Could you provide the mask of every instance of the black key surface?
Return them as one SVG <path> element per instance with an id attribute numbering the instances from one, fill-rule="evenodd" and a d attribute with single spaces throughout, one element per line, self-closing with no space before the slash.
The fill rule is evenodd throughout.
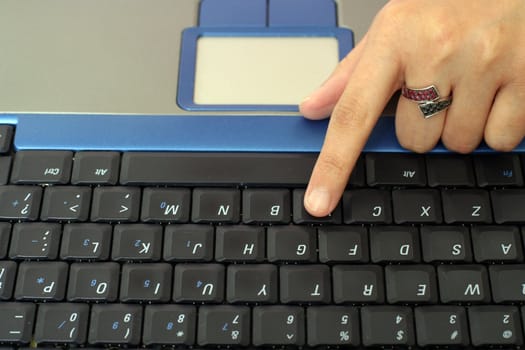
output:
<path id="1" fill-rule="evenodd" d="M 488 278 L 488 273 L 485 266 L 481 265 L 438 265 L 437 270 L 438 282 L 439 286 L 440 298 L 443 303 L 467 302 L 478 303 L 488 303 L 491 299 L 490 288 Z"/>
<path id="2" fill-rule="evenodd" d="M 421 256 L 419 240 L 419 233 L 417 228 L 412 226 L 376 226 L 370 228 L 370 247 L 371 261 L 376 263 L 383 262 L 416 262 L 420 261 Z"/>
<path id="3" fill-rule="evenodd" d="M 84 151 L 75 153 L 71 181 L 74 184 L 102 184 L 115 185 L 118 180 L 119 174 L 120 154 L 117 152 L 97 152 Z"/>
<path id="4" fill-rule="evenodd" d="M 96 187 L 93 191 L 93 199 L 91 211 L 91 221 L 98 222 L 134 222 L 138 220 L 140 207 L 140 199 L 141 193 L 140 188 L 134 187 Z"/>
<path id="5" fill-rule="evenodd" d="M 67 298 L 70 301 L 107 301 L 111 302 L 116 300 L 118 296 L 120 267 L 118 263 L 111 262 L 105 263 L 75 263 L 71 264 Z"/>
<path id="6" fill-rule="evenodd" d="M 342 201 L 343 205 L 343 211 L 344 221 L 346 224 L 359 223 L 383 223 L 388 224 L 392 222 L 392 207 L 391 192 L 387 190 L 371 189 L 357 189 L 353 190 L 348 190 L 344 192 Z"/>
<path id="7" fill-rule="evenodd" d="M 146 222 L 159 222 L 182 223 L 188 222 L 190 218 L 190 211 L 191 193 L 190 189 L 178 188 L 145 188 L 143 192 L 141 215 L 141 221 Z"/>
<path id="8" fill-rule="evenodd" d="M 240 219 L 241 201 L 241 197 L 240 190 L 236 189 L 199 188 L 193 191 L 192 206 L 192 222 L 199 223 L 209 223 L 213 222 L 230 223 L 238 223 Z"/>
<path id="9" fill-rule="evenodd" d="M 0 259 L 1 259 L 5 258 L 8 252 L 9 244 L 11 233 L 11 224 L 6 222 L 0 222 Z"/>
<path id="10" fill-rule="evenodd" d="M 366 346 L 399 345 L 411 346 L 415 344 L 415 333 L 413 323 L 413 319 L 412 308 L 400 306 L 364 306 L 361 310 L 362 343 Z"/>
<path id="11" fill-rule="evenodd" d="M 411 189 L 409 190 L 392 190 L 392 196 L 394 217 L 394 221 L 398 224 L 411 223 L 442 223 L 441 201 L 439 191 L 434 189 Z"/>
<path id="12" fill-rule="evenodd" d="M 60 224 L 36 222 L 34 223 L 18 223 L 13 226 L 12 236 L 9 254 L 10 258 L 15 259 L 43 259 L 52 260 L 57 257 L 62 231 Z"/>
<path id="13" fill-rule="evenodd" d="M 197 310 L 195 306 L 191 305 L 169 304 L 161 305 L 146 305 L 144 313 L 143 337 L 142 340 L 145 345 L 162 344 L 175 344 L 194 345 L 196 336 L 196 328 Z"/>
<path id="14" fill-rule="evenodd" d="M 35 341 L 39 343 L 67 343 L 84 344 L 87 338 L 87 334 L 89 313 L 89 306 L 86 304 L 72 303 L 47 303 L 39 305 L 34 336 Z"/>
<path id="15" fill-rule="evenodd" d="M 521 209 L 525 207 L 525 189 L 495 189 L 490 192 L 490 196 L 494 215 L 494 220 L 497 224 L 512 223 L 525 223 L 525 212 Z"/>
<path id="16" fill-rule="evenodd" d="M 523 261 L 523 252 L 520 229 L 515 226 L 487 226 L 479 225 L 472 227 L 471 232 L 474 255 L 476 262 L 516 262 Z"/>
<path id="17" fill-rule="evenodd" d="M 215 254 L 216 261 L 246 261 L 259 262 L 265 259 L 266 246 L 265 233 L 264 228 L 257 226 L 238 225 L 232 226 L 225 225 L 217 227 L 216 231 Z"/>
<path id="18" fill-rule="evenodd" d="M 327 265 L 287 265 L 285 266 L 280 266 L 279 274 L 280 278 L 280 301 L 283 303 L 328 303 L 331 301 L 331 281 L 330 270 Z"/>
<path id="19" fill-rule="evenodd" d="M 501 265 L 489 265 L 489 272 L 492 295 L 494 302 L 498 303 L 521 302 L 525 302 L 525 265 L 521 264 L 505 264 Z"/>
<path id="20" fill-rule="evenodd" d="M 97 304 L 92 306 L 90 319 L 91 325 L 89 331 L 88 340 L 90 344 L 121 344 L 138 345 L 141 338 L 142 312 L 142 307 L 138 305 L 118 304 Z"/>
<path id="21" fill-rule="evenodd" d="M 370 186 L 393 185 L 420 186 L 426 185 L 426 178 L 425 159 L 422 155 L 398 153 L 370 153 L 366 155 L 366 168 L 367 182 Z"/>
<path id="22" fill-rule="evenodd" d="M 335 265 L 332 269 L 333 293 L 334 303 L 383 303 L 385 299 L 384 274 L 382 266 L 377 265 Z"/>
<path id="23" fill-rule="evenodd" d="M 116 261 L 138 260 L 141 261 L 158 261 L 161 257 L 162 244 L 163 238 L 163 230 L 161 225 L 145 224 L 121 224 L 114 226 L 113 234 L 112 259 Z"/>
<path id="24" fill-rule="evenodd" d="M 291 261 L 314 262 L 317 260 L 317 242 L 315 229 L 303 226 L 275 226 L 267 228 L 267 257 L 270 262 L 285 261 Z"/>
<path id="25" fill-rule="evenodd" d="M 303 307 L 293 306 L 274 305 L 272 306 L 257 306 L 252 309 L 253 328 L 252 331 L 252 343 L 254 346 L 273 345 L 293 345 L 300 346 L 305 343 L 305 313 Z"/>
<path id="26" fill-rule="evenodd" d="M 150 184 L 225 185 L 256 184 L 288 186 L 306 185 L 317 157 L 314 153 L 243 153 L 172 152 L 128 152 L 123 154 L 120 180 L 121 184 Z"/>
<path id="27" fill-rule="evenodd" d="M 250 344 L 251 321 L 250 308 L 245 306 L 219 305 L 213 306 L 203 306 L 199 308 L 198 327 L 197 335 L 198 333 L 197 343 L 202 346 L 211 345 L 229 345 L 246 346 Z"/>
<path id="28" fill-rule="evenodd" d="M 229 303 L 276 303 L 278 299 L 278 266 L 271 264 L 230 264 L 227 268 L 227 275 L 226 298 Z"/>
<path id="29" fill-rule="evenodd" d="M 468 313 L 470 326 L 471 340 L 473 346 L 504 345 L 523 345 L 523 332 L 521 323 L 519 310 L 517 306 L 501 306 L 491 305 L 489 306 L 473 306 L 468 308 Z"/>
<path id="30" fill-rule="evenodd" d="M 442 190 L 442 200 L 444 221 L 447 223 L 490 223 L 492 220 L 491 206 L 488 192 L 484 190 L 472 189 L 454 189 L 452 190 Z"/>
<path id="31" fill-rule="evenodd" d="M 387 299 L 389 303 L 436 303 L 438 300 L 438 292 L 435 270 L 433 266 L 429 265 L 389 265 L 385 267 L 385 279 Z"/>
<path id="32" fill-rule="evenodd" d="M 18 184 L 33 184 L 37 183 L 52 184 L 64 184 L 69 183 L 71 172 L 73 153 L 70 151 L 18 151 L 15 155 L 11 177 L 11 183 Z"/>
<path id="33" fill-rule="evenodd" d="M 329 345 L 350 346 L 356 346 L 360 345 L 360 327 L 359 312 L 356 307 L 346 306 L 312 306 L 307 308 L 306 318 L 307 324 L 307 342 L 309 346 Z"/>
<path id="34" fill-rule="evenodd" d="M 30 303 L 8 302 L 0 302 L 0 313 L 2 316 L 2 322 L 0 322 L 0 342 L 28 344 L 32 339 L 32 334 L 36 311 L 36 304 Z"/>
<path id="35" fill-rule="evenodd" d="M 0 186 L 0 219 L 26 220 L 31 221 L 36 220 L 39 216 L 40 207 L 42 195 L 42 188 L 38 186 Z"/>
<path id="36" fill-rule="evenodd" d="M 163 259 L 169 261 L 212 261 L 214 254 L 214 240 L 215 234 L 213 226 L 209 225 L 199 225 L 193 224 L 175 225 L 166 225 L 163 249 Z"/>
<path id="37" fill-rule="evenodd" d="M 426 262 L 437 262 L 441 261 L 458 262 L 472 262 L 472 254 L 470 232 L 467 227 L 458 225 L 448 225 L 446 226 L 422 226 L 420 232 L 423 260 Z"/>
<path id="38" fill-rule="evenodd" d="M 0 125 L 0 153 L 8 153 L 11 147 L 12 142 L 14 133 L 14 126 L 10 125 Z"/>
<path id="39" fill-rule="evenodd" d="M 12 157 L 10 156 L 0 156 L 0 185 L 4 185 L 8 184 L 11 167 Z"/>
<path id="40" fill-rule="evenodd" d="M 14 288 L 16 275 L 17 271 L 17 264 L 13 261 L 0 261 L 0 300 L 7 300 L 11 299 L 12 293 Z"/>
<path id="41" fill-rule="evenodd" d="M 173 299 L 176 302 L 204 302 L 217 303 L 223 301 L 225 293 L 225 266 L 218 264 L 176 264 L 174 270 L 174 276 Z"/>
<path id="42" fill-rule="evenodd" d="M 366 186 L 365 162 L 364 156 L 360 156 L 357 160 L 352 170 L 349 181 L 348 180 L 347 188 L 362 187 Z"/>
<path id="43" fill-rule="evenodd" d="M 109 224 L 103 224 L 84 223 L 80 224 L 68 224 L 64 225 L 62 239 L 60 254 L 60 259 L 71 260 L 107 260 L 110 255 L 110 250 L 112 238 L 112 226 Z"/>
<path id="44" fill-rule="evenodd" d="M 242 204 L 243 208 L 242 213 L 243 222 L 248 224 L 261 223 L 276 223 L 285 224 L 290 222 L 291 218 L 291 198 L 290 191 L 286 189 L 245 189 L 242 194 Z"/>
<path id="45" fill-rule="evenodd" d="M 64 299 L 66 289 L 69 265 L 64 262 L 22 262 L 19 266 L 14 296 L 18 300 L 41 300 L 60 301 Z"/>
<path id="46" fill-rule="evenodd" d="M 474 156 L 474 163 L 478 185 L 482 187 L 493 186 L 523 186 L 523 178 L 519 156 L 516 154 L 480 154 Z"/>
<path id="47" fill-rule="evenodd" d="M 368 232 L 366 228 L 361 226 L 327 226 L 318 228 L 319 261 L 324 263 L 329 262 L 369 262 L 369 253 Z"/>
<path id="48" fill-rule="evenodd" d="M 445 186 L 474 187 L 476 183 L 473 164 L 470 156 L 451 154 L 440 155 L 438 154 L 426 155 L 426 160 L 428 183 L 430 187 Z"/>
<path id="49" fill-rule="evenodd" d="M 120 295 L 119 300 L 123 302 L 168 302 L 171 298 L 172 272 L 172 265 L 165 263 L 152 263 L 150 264 L 123 264 L 121 272 Z"/>
<path id="50" fill-rule="evenodd" d="M 44 221 L 84 221 L 88 220 L 91 201 L 91 189 L 88 187 L 62 186 L 52 186 L 45 189 L 41 213 L 41 219 Z"/>
<path id="51" fill-rule="evenodd" d="M 469 331 L 466 311 L 464 307 L 456 306 L 446 306 L 441 305 L 437 306 L 429 306 L 417 307 L 414 309 L 415 323 L 417 335 L 417 342 L 419 346 L 449 345 L 450 346 L 466 346 L 470 344 L 469 335 Z"/>

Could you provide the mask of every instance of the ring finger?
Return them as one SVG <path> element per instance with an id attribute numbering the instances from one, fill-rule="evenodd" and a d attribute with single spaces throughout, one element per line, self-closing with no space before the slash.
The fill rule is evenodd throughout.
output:
<path id="1" fill-rule="evenodd" d="M 426 117 L 422 111 L 422 105 L 427 97 L 422 97 L 421 101 L 415 100 L 415 93 L 409 94 L 411 97 L 401 96 L 397 106 L 396 117 L 396 135 L 401 145 L 405 148 L 420 153 L 428 151 L 434 147 L 440 139 L 445 122 L 446 113 L 447 113 L 445 105 L 447 99 L 451 94 L 451 88 L 450 84 L 444 81 L 428 81 L 429 74 L 414 72 L 416 74 L 407 74 L 406 88 L 415 89 L 425 89 L 428 95 L 435 95 L 427 99 L 437 99 L 424 107 L 433 107 L 435 112 L 431 117 Z M 436 90 L 431 89 L 432 85 Z"/>
<path id="2" fill-rule="evenodd" d="M 486 122 L 496 93 L 497 87 L 493 80 L 488 77 L 480 81 L 480 76 L 467 76 L 459 81 L 455 87 L 454 92 L 454 101 L 448 111 L 445 125 L 443 129 L 442 138 L 443 143 L 449 150 L 461 153 L 467 153 L 473 151 L 479 144 L 482 140 Z"/>

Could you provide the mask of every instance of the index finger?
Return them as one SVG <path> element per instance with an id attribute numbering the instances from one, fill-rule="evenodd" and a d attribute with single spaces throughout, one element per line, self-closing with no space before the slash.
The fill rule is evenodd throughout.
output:
<path id="1" fill-rule="evenodd" d="M 346 87 L 341 97 L 333 110 L 323 146 L 313 171 L 306 191 L 304 203 L 305 207 L 310 214 L 319 217 L 328 215 L 333 211 L 340 199 L 352 170 L 373 128 L 391 96 L 401 85 L 400 75 L 401 65 L 395 52 L 391 45 L 385 44 L 382 40 L 374 42 L 370 40 L 365 47 L 359 62 L 350 76 Z"/>

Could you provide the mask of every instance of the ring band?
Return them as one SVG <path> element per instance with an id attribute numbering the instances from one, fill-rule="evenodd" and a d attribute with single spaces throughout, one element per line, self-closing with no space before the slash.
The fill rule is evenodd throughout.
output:
<path id="1" fill-rule="evenodd" d="M 446 109 L 450 106 L 452 102 L 452 97 L 448 97 L 437 101 L 429 101 L 422 103 L 419 104 L 420 111 L 422 112 L 424 118 L 427 119 L 437 114 Z"/>
<path id="2" fill-rule="evenodd" d="M 408 88 L 405 84 L 402 88 L 401 92 L 403 97 L 415 102 L 418 103 L 419 108 L 425 119 L 427 119 L 437 114 L 446 109 L 451 105 L 452 101 L 452 97 L 450 96 L 443 98 L 441 98 L 438 90 L 435 85 L 431 85 L 427 87 L 423 88 Z"/>
<path id="3" fill-rule="evenodd" d="M 402 87 L 402 95 L 406 98 L 419 103 L 422 102 L 437 101 L 440 97 L 439 93 L 437 88 L 433 85 L 427 87 L 415 89 L 416 88 L 409 88 L 405 86 Z"/>

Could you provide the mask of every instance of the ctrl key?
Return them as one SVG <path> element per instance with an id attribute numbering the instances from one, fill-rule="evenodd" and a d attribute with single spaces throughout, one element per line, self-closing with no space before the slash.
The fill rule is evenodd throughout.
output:
<path id="1" fill-rule="evenodd" d="M 0 315 L 2 315 L 2 322 L 0 322 L 0 342 L 15 343 L 22 343 L 26 344 L 30 342 L 32 338 L 32 332 L 36 309 L 35 303 L 22 303 L 14 302 L 12 303 L 0 303 Z"/>

